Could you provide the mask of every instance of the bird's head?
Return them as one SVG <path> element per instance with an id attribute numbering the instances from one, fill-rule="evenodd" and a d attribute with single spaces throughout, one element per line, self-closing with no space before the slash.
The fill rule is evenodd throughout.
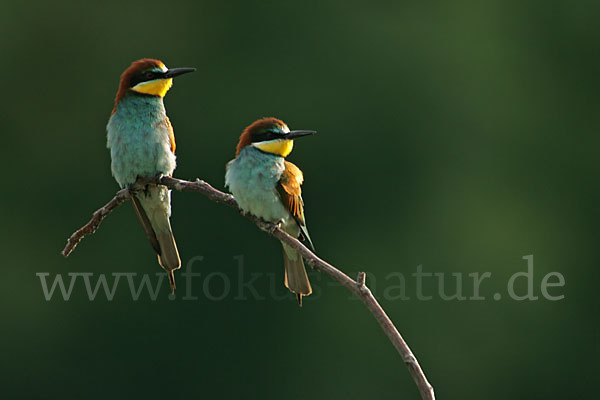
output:
<path id="1" fill-rule="evenodd" d="M 184 73 L 196 71 L 194 68 L 180 68 L 168 69 L 163 62 L 155 59 L 141 59 L 134 62 L 122 73 L 120 81 L 119 88 L 115 101 L 115 109 L 117 103 L 124 97 L 127 92 L 131 91 L 147 95 L 154 96 L 164 97 L 172 85 L 173 78 Z"/>
<path id="2" fill-rule="evenodd" d="M 263 118 L 256 121 L 245 129 L 241 136 L 237 146 L 236 157 L 245 146 L 252 146 L 264 152 L 280 156 L 285 157 L 292 151 L 294 139 L 305 136 L 315 134 L 317 131 L 307 130 L 299 130 L 291 131 L 283 121 L 275 118 Z"/>

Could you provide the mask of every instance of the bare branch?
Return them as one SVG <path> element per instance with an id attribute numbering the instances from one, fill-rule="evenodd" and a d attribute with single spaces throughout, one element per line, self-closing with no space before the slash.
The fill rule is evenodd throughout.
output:
<path id="1" fill-rule="evenodd" d="M 351 291 L 363 302 L 379 324 L 402 358 L 417 386 L 423 400 L 435 400 L 434 390 L 427 380 L 416 358 L 390 319 L 375 298 L 366 284 L 366 276 L 365 272 L 359 272 L 356 281 L 328 263 L 322 260 L 295 238 L 287 234 L 274 224 L 265 221 L 252 215 L 243 213 L 239 208 L 233 196 L 222 192 L 214 188 L 210 184 L 198 179 L 194 182 L 164 176 L 159 178 L 139 180 L 135 185 L 143 185 L 149 183 L 161 184 L 172 190 L 187 192 L 198 192 L 204 195 L 214 202 L 226 205 L 238 210 L 242 214 L 253 221 L 259 228 L 295 249 L 299 251 L 306 260 L 308 265 L 328 275 Z M 123 189 L 108 203 L 103 207 L 95 212 L 92 219 L 70 237 L 66 246 L 62 253 L 66 257 L 72 252 L 77 245 L 87 234 L 94 233 L 103 219 L 114 209 L 127 199 L 130 194 L 129 190 Z"/>
<path id="2" fill-rule="evenodd" d="M 72 234 L 69 238 L 65 247 L 61 253 L 64 257 L 68 257 L 70 254 L 76 247 L 79 243 L 86 235 L 95 233 L 103 219 L 126 200 L 129 199 L 130 193 L 128 189 L 122 189 L 105 205 L 96 211 L 95 211 L 91 220 L 86 224 Z"/>

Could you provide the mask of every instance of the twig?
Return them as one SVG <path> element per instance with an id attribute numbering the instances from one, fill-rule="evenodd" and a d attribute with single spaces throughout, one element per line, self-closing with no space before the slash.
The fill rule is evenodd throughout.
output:
<path id="1" fill-rule="evenodd" d="M 65 247 L 61 252 L 64 257 L 68 257 L 80 242 L 86 235 L 95 233 L 95 232 L 104 218 L 125 201 L 129 199 L 130 193 L 128 189 L 122 189 L 105 205 L 96 211 L 95 211 L 91 220 L 86 224 L 72 234 L 69 238 Z"/>
<path id="2" fill-rule="evenodd" d="M 392 322 L 366 285 L 366 273 L 359 272 L 356 281 L 328 263 L 322 260 L 295 238 L 289 235 L 276 226 L 252 215 L 243 213 L 239 208 L 233 196 L 222 192 L 214 188 L 209 184 L 198 179 L 194 182 L 164 176 L 159 178 L 139 180 L 135 185 L 143 185 L 149 183 L 161 184 L 172 190 L 187 192 L 198 192 L 204 195 L 214 202 L 227 205 L 236 209 L 245 216 L 250 219 L 262 230 L 275 237 L 301 253 L 311 267 L 325 273 L 340 283 L 361 299 L 380 325 L 402 358 L 417 386 L 423 400 L 435 400 L 434 390 L 427 380 L 416 358 Z M 66 258 L 77 245 L 87 234 L 94 233 L 104 218 L 129 197 L 130 193 L 128 189 L 123 189 L 117 193 L 113 199 L 103 207 L 95 212 L 92 219 L 69 238 L 66 246 L 62 253 Z"/>

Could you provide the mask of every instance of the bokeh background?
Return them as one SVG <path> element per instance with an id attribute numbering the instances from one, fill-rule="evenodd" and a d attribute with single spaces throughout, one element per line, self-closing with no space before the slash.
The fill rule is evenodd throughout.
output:
<path id="1" fill-rule="evenodd" d="M 86 271 L 97 275 L 124 272 L 153 275 L 161 271 L 128 203 L 118 209 L 65 260 L 59 253 L 69 235 L 116 192 L 104 135 L 120 73 L 136 58 L 160 58 L 170 67 L 195 66 L 198 72 L 177 79 L 165 103 L 176 131 L 179 178 L 201 177 L 222 190 L 225 163 L 232 157 L 239 132 L 259 116 L 278 116 L 295 129 L 317 129 L 318 135 L 299 141 L 289 159 L 303 168 L 307 221 L 319 255 L 353 276 L 365 269 L 377 296 L 408 342 L 441 399 L 591 398 L 597 387 L 599 344 L 598 298 L 598 75 L 599 3 L 595 1 L 263 1 L 20 1 L 3 1 L 0 7 L 3 161 L 0 308 L 0 373 L 4 398 L 226 398 L 277 399 L 418 398 L 417 390 L 399 356 L 361 303 L 316 271 L 309 272 L 317 292 L 299 309 L 284 286 L 280 245 L 233 211 L 192 193 L 173 193 L 173 224 L 184 265 L 195 259 L 194 301 L 183 301 L 185 282 L 179 274 L 177 297 L 170 301 L 165 280 L 155 302 L 144 294 L 134 302 L 124 279 L 110 302 L 101 294 L 91 302 L 80 280 L 67 302 L 57 293 L 46 302 L 37 273 L 63 274 Z M 472 296 L 469 273 L 493 273 L 482 285 L 483 301 L 443 301 L 432 279 L 423 286 L 430 301 L 417 301 L 411 275 L 420 264 L 425 272 L 445 273 L 448 293 L 453 287 L 452 273 L 463 273 L 464 295 Z M 538 301 L 515 301 L 506 297 L 506 284 L 512 274 L 527 270 L 523 256 L 534 254 L 534 288 Z M 551 302 L 541 297 L 540 284 L 545 274 L 555 271 L 565 276 L 565 287 L 550 290 L 565 299 Z M 238 256 L 243 256 L 243 280 L 260 273 L 254 285 L 264 301 L 247 292 L 238 300 Z M 404 273 L 409 300 L 391 299 L 389 273 Z M 216 296 L 224 293 L 224 276 L 231 289 L 219 302 L 208 299 L 204 289 Z M 518 280 L 517 292 L 526 292 L 525 280 Z"/>

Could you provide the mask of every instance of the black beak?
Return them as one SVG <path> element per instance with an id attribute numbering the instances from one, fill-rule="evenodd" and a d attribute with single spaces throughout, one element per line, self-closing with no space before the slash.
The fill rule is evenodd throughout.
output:
<path id="1" fill-rule="evenodd" d="M 175 77 L 189 72 L 193 72 L 197 70 L 194 68 L 172 68 L 174 69 L 169 69 L 163 74 L 163 78 L 166 79 Z"/>
<path id="2" fill-rule="evenodd" d="M 311 130 L 293 130 L 295 131 L 291 131 L 286 135 L 286 139 L 294 139 L 305 136 L 316 134 L 318 132 Z"/>

